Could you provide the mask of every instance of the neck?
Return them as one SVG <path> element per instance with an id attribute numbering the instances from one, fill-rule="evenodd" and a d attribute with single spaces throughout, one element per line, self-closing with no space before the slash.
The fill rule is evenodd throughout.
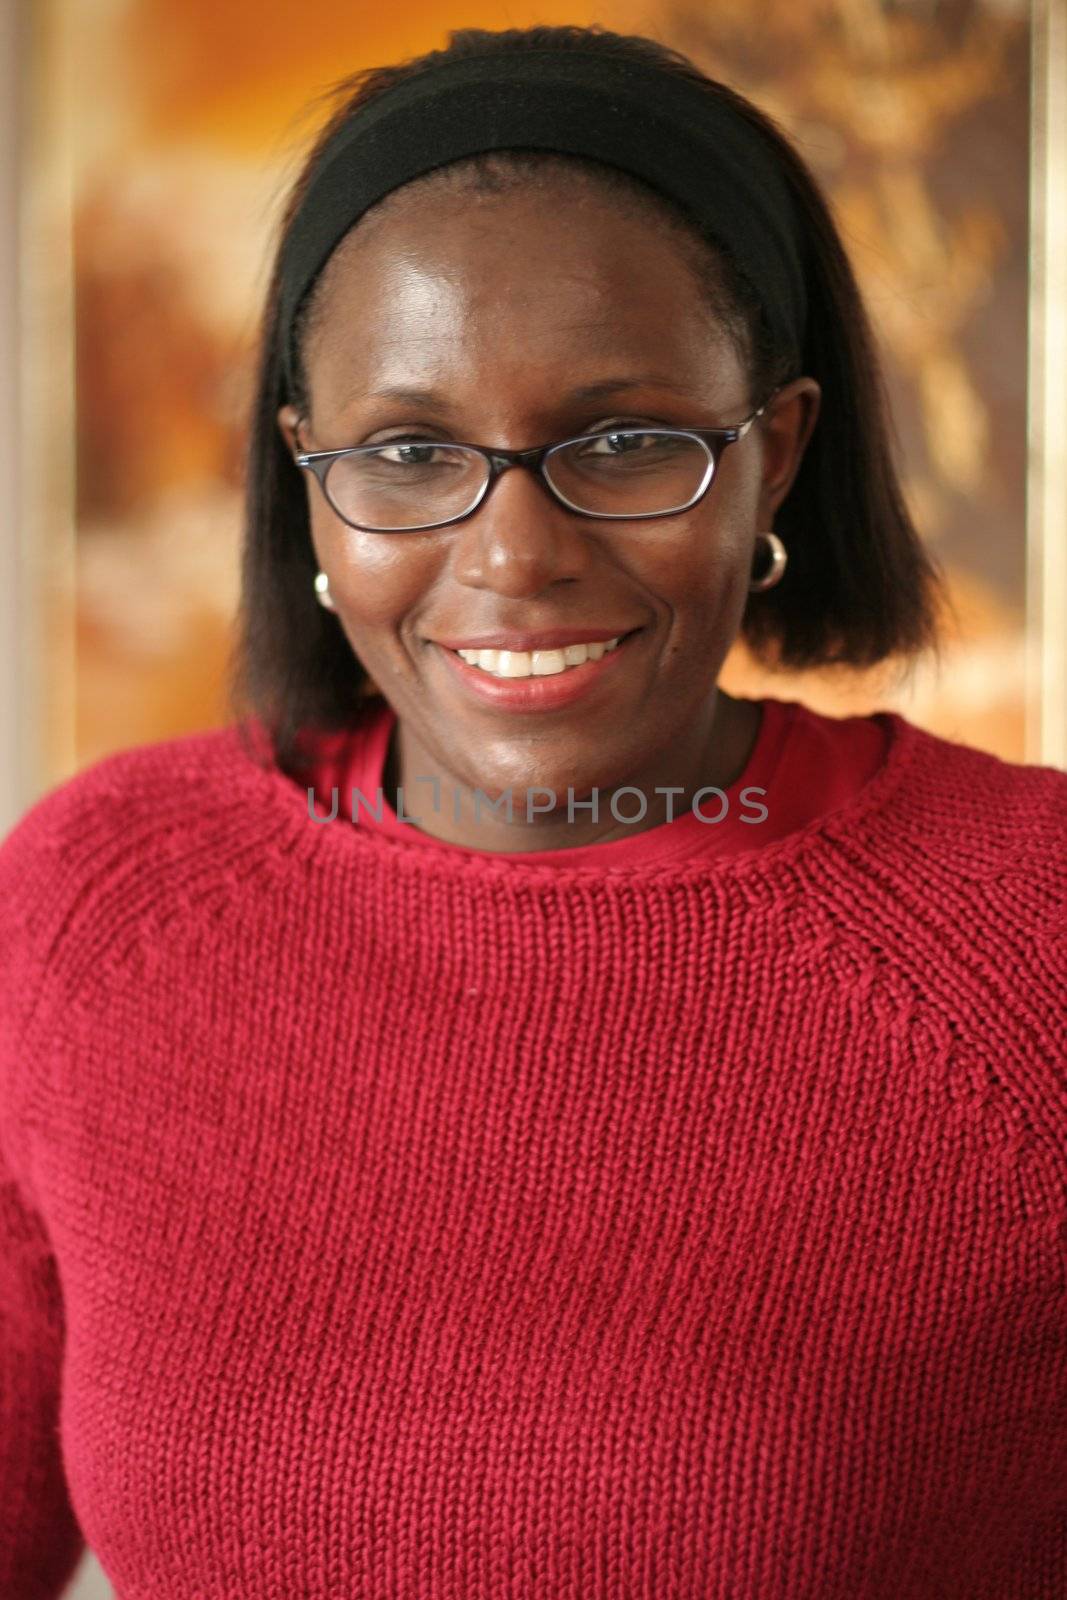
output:
<path id="1" fill-rule="evenodd" d="M 688 756 L 686 751 L 673 751 L 667 761 L 658 756 L 653 770 L 602 783 L 594 779 L 583 791 L 575 786 L 575 801 L 587 800 L 595 786 L 599 799 L 595 821 L 588 806 L 580 810 L 573 821 L 568 819 L 566 785 L 557 791 L 556 808 L 526 815 L 526 787 L 511 785 L 511 818 L 506 807 L 507 788 L 462 782 L 433 759 L 402 721 L 394 725 L 382 779 L 383 792 L 403 819 L 443 842 L 502 853 L 564 849 L 632 837 L 688 813 L 699 790 L 711 786 L 726 790 L 741 777 L 750 759 L 763 715 L 759 703 L 737 699 L 716 688 L 709 706 L 706 735 Z M 630 791 L 619 804 L 621 814 L 632 817 L 635 807 L 632 791 L 637 789 L 647 801 L 644 817 L 632 822 L 618 822 L 610 809 L 613 795 L 622 788 Z M 549 797 L 531 782 L 532 804 L 542 805 Z M 669 788 L 682 791 L 668 795 L 655 791 Z"/>

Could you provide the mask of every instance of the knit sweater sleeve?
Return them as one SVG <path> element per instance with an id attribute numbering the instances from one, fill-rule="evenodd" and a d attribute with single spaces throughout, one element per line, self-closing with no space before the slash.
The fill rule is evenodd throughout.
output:
<path id="1" fill-rule="evenodd" d="M 27 1038 L 30 1021 L 37 1011 L 47 969 L 45 940 L 54 944 L 59 903 L 54 825 L 56 810 L 65 807 L 67 797 L 59 790 L 29 811 L 0 844 L 0 1595 L 25 1600 L 49 1600 L 63 1593 L 86 1546 L 68 1495 L 60 1439 L 60 1407 L 65 1331 L 62 1287 L 46 1223 L 35 1196 L 28 1130 L 27 1102 L 31 1076 L 40 1065 L 38 1042 L 30 1049 Z"/>

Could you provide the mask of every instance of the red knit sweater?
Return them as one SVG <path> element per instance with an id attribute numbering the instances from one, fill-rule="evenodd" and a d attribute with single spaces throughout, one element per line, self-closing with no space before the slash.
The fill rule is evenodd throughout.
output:
<path id="1" fill-rule="evenodd" d="M 303 787 L 250 761 L 232 729 L 141 747 L 101 761 L 33 806 L 0 846 L 0 1586 L 2 1600 L 58 1596 L 87 1539 L 124 1600 L 1065 1600 L 1067 1583 L 1067 773 L 1006 763 L 889 717 L 889 750 L 865 783 L 763 847 L 627 856 L 601 868 L 449 848 L 362 825 L 313 823 Z"/>

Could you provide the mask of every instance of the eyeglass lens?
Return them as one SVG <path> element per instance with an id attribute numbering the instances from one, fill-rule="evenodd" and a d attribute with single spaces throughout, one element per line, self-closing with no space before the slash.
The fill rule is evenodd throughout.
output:
<path id="1" fill-rule="evenodd" d="M 478 501 L 490 472 L 487 460 L 466 446 L 397 440 L 334 458 L 325 474 L 324 487 L 332 506 L 344 519 L 369 529 L 400 530 L 443 521 L 463 514 Z M 684 435 L 625 430 L 571 442 L 545 458 L 545 473 L 554 488 L 575 510 L 624 517 L 683 509 L 694 500 L 710 479 L 714 457 L 702 441 Z"/>

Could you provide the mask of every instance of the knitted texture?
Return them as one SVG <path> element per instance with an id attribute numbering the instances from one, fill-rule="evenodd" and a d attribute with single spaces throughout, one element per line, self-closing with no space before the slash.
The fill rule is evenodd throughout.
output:
<path id="1" fill-rule="evenodd" d="M 0 843 L 0 1595 L 9 1600 L 59 1596 L 87 1538 L 124 1600 L 1065 1600 L 1067 1568 L 1067 773 L 1007 763 L 895 718 L 888 761 L 851 801 L 755 853 L 600 873 L 462 851 L 432 851 L 358 827 L 312 823 L 303 788 L 249 760 L 233 728 L 122 751 L 52 791 Z"/>

